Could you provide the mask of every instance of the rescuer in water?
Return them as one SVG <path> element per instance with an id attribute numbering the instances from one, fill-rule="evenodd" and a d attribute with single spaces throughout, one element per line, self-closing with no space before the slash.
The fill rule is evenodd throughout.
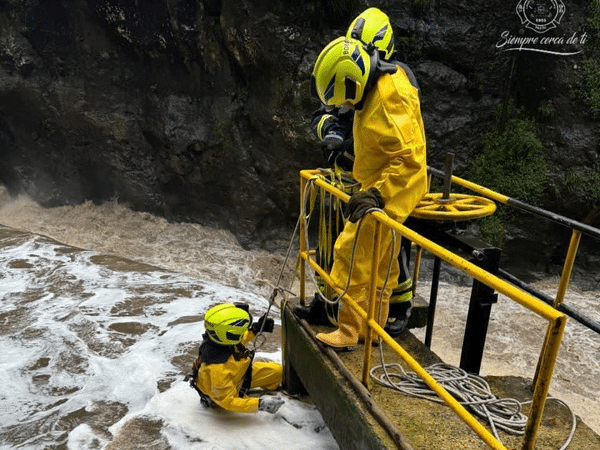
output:
<path id="1" fill-rule="evenodd" d="M 313 115 L 311 126 L 316 136 L 321 142 L 325 157 L 342 180 L 350 178 L 354 162 L 354 153 L 352 131 L 354 110 L 345 106 L 338 108 L 322 105 Z M 379 58 L 398 66 L 404 71 L 412 86 L 419 90 L 417 79 L 407 65 L 391 59 L 394 54 L 394 39 L 392 26 L 388 16 L 377 8 L 372 7 L 367 9 L 354 19 L 347 31 L 346 37 L 358 39 L 364 44 L 371 44 L 379 53 Z M 399 260 L 400 273 L 397 286 L 393 291 L 390 298 L 389 317 L 384 329 L 393 337 L 398 336 L 407 326 L 412 307 L 412 280 L 409 274 L 408 262 L 411 242 L 402 238 L 401 252 Z M 317 292 L 308 306 L 299 306 L 294 309 L 295 314 L 313 324 L 330 324 L 332 315 L 335 318 L 335 313 L 321 298 Z M 341 190 L 350 195 L 356 190 L 353 183 L 343 182 Z M 320 261 L 322 268 L 330 269 L 331 263 Z"/>
<path id="2" fill-rule="evenodd" d="M 282 365 L 275 362 L 254 361 L 254 352 L 247 349 L 244 345 L 260 333 L 274 331 L 274 319 L 263 316 L 253 325 L 248 305 L 239 303 L 223 303 L 210 308 L 204 316 L 205 331 L 199 351 L 199 356 L 194 364 L 192 373 L 185 378 L 199 394 L 203 405 L 208 407 L 217 405 L 227 410 L 241 412 L 249 412 L 265 411 L 274 414 L 285 402 L 280 396 L 263 394 L 260 398 L 247 395 L 250 389 L 260 388 L 270 391 L 278 389 L 282 380 Z"/>
<path id="3" fill-rule="evenodd" d="M 348 220 L 335 243 L 331 278 L 338 288 L 345 291 L 366 311 L 370 301 L 376 301 L 375 317 L 382 327 L 386 325 L 391 291 L 398 286 L 400 242 L 398 238 L 394 246 L 391 231 L 383 228 L 381 244 L 381 258 L 378 264 L 376 298 L 368 299 L 370 261 L 373 248 L 375 219 L 366 214 L 372 208 L 383 209 L 388 216 L 399 222 L 405 221 L 427 190 L 427 174 L 424 127 L 421 115 L 418 89 L 412 83 L 406 70 L 396 64 L 382 60 L 374 45 L 366 45 L 354 38 L 340 37 L 326 46 L 317 59 L 313 71 L 313 88 L 324 106 L 337 108 L 346 107 L 355 111 L 353 119 L 354 159 L 352 177 L 361 184 L 360 190 L 352 195 L 347 206 Z M 320 333 L 316 338 L 335 348 L 353 347 L 366 332 L 366 326 L 362 318 L 342 301 L 338 313 L 338 329 L 330 333 Z M 353 246 L 359 223 L 363 216 L 355 252 Z M 354 255 L 354 265 L 350 266 Z"/>

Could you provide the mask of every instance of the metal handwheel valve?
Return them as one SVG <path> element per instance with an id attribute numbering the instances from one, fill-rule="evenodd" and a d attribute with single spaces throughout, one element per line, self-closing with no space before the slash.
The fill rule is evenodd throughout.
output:
<path id="1" fill-rule="evenodd" d="M 423 219 L 443 221 L 457 221 L 470 220 L 484 217 L 493 214 L 496 209 L 496 205 L 492 200 L 482 197 L 464 194 L 450 194 L 448 198 L 443 198 L 443 193 L 427 193 L 416 207 L 411 216 L 416 218 Z"/>
<path id="2" fill-rule="evenodd" d="M 443 193 L 427 193 L 413 211 L 410 216 L 420 219 L 424 219 L 442 221 L 461 221 L 481 218 L 493 214 L 496 210 L 496 203 L 490 199 L 483 197 L 465 194 L 458 194 L 450 193 L 451 180 L 452 176 L 453 157 L 453 153 L 448 153 L 445 162 L 445 175 L 444 180 Z"/>

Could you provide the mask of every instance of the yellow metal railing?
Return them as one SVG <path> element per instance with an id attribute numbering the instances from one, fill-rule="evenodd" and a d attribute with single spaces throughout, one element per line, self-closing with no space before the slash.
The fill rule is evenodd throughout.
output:
<path id="1" fill-rule="evenodd" d="M 373 253 L 373 268 L 379 259 L 379 244 L 382 225 L 395 231 L 415 244 L 527 308 L 548 321 L 546 339 L 540 355 L 538 372 L 533 394 L 531 409 L 527 425 L 522 449 L 534 449 L 554 368 L 566 322 L 566 316 L 562 313 L 521 289 L 499 278 L 429 240 L 378 211 L 374 211 L 372 215 L 378 222 L 375 232 L 375 247 Z M 503 444 L 478 421 L 393 339 L 381 327 L 373 318 L 375 302 L 370 302 L 369 312 L 365 312 L 352 298 L 341 289 L 334 285 L 328 273 L 320 267 L 306 247 L 306 225 L 302 219 L 300 225 L 300 298 L 305 299 L 306 262 L 340 295 L 342 300 L 357 312 L 368 323 L 368 334 L 365 340 L 365 352 L 363 364 L 363 384 L 368 387 L 371 355 L 371 339 L 374 333 L 393 349 L 405 362 L 476 434 L 492 449 L 506 449 Z M 321 175 L 321 170 L 304 170 L 300 172 L 301 218 L 305 218 L 305 196 L 307 184 L 311 183 L 346 202 L 350 197 L 327 182 Z M 375 298 L 375 270 L 371 272 L 370 298 Z"/>
<path id="2" fill-rule="evenodd" d="M 585 224 L 542 210 L 509 197 L 469 181 L 453 175 L 450 180 L 456 184 L 479 194 L 485 197 L 496 201 L 508 206 L 523 210 L 555 221 L 572 229 L 572 235 L 564 264 L 557 292 L 553 305 L 556 309 L 562 304 L 568 287 L 572 270 L 582 234 L 582 230 L 587 234 L 596 238 L 600 238 L 600 231 Z"/>

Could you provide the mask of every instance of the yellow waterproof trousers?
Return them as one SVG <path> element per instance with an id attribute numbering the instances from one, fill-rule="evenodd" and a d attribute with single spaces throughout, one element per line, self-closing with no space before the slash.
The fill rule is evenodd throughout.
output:
<path id="1" fill-rule="evenodd" d="M 375 219 L 367 215 L 363 220 L 357 236 L 358 223 L 347 222 L 335 245 L 335 255 L 334 264 L 331 275 L 336 286 L 343 289 L 347 286 L 348 276 L 351 272 L 350 282 L 347 294 L 354 300 L 367 312 L 370 300 L 375 302 L 374 318 L 383 328 L 387 320 L 391 290 L 396 287 L 399 273 L 398 255 L 400 248 L 399 235 L 394 246 L 391 230 L 381 227 L 380 238 L 380 257 L 377 264 L 377 287 L 374 300 L 369 298 L 369 285 L 374 244 Z M 323 334 L 318 335 L 319 339 L 334 347 L 343 347 L 355 344 L 366 335 L 366 324 L 359 314 L 341 300 L 338 311 L 338 333 L 329 333 L 330 339 L 325 338 Z M 354 241 L 356 236 L 358 240 L 356 244 L 353 258 Z M 384 287 L 383 296 L 380 294 Z"/>

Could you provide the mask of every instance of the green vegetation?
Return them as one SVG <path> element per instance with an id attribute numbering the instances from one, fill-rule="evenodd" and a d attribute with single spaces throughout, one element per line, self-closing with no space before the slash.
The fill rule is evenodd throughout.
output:
<path id="1" fill-rule="evenodd" d="M 600 118 L 600 55 L 587 59 L 582 64 L 582 88 L 584 100 L 590 111 L 589 111 L 592 118 Z"/>
<path id="2" fill-rule="evenodd" d="M 555 118 L 557 114 L 556 108 L 554 104 L 551 100 L 547 100 L 549 101 L 542 102 L 539 106 L 537 111 L 537 115 L 539 122 L 548 122 Z"/>
<path id="3" fill-rule="evenodd" d="M 496 247 L 501 248 L 503 244 L 506 233 L 506 228 L 505 230 L 502 211 L 497 211 L 494 215 L 482 218 L 480 222 L 480 234 L 482 239 L 486 242 Z"/>
<path id="4" fill-rule="evenodd" d="M 593 0 L 590 6 L 590 16 L 586 21 L 586 28 L 591 35 L 589 57 L 582 62 L 581 81 L 581 95 L 593 118 L 600 118 L 600 44 L 599 40 L 600 36 L 600 2 Z"/>
<path id="5" fill-rule="evenodd" d="M 567 194 L 571 197 L 588 200 L 592 203 L 596 203 L 600 202 L 600 160 L 592 167 L 588 167 L 572 168 L 567 172 L 565 180 L 565 186 Z"/>
<path id="6" fill-rule="evenodd" d="M 547 164 L 543 155 L 543 145 L 537 134 L 536 125 L 534 121 L 526 117 L 524 113 L 511 102 L 506 105 L 504 110 L 497 111 L 497 126 L 495 130 L 484 135 L 484 147 L 482 151 L 473 161 L 468 174 L 470 180 L 507 196 L 535 205 L 541 199 L 547 180 Z M 504 210 L 500 210 L 493 216 L 481 220 L 481 230 L 482 236 L 487 242 L 500 246 L 504 233 L 503 221 L 509 218 Z"/>
<path id="7" fill-rule="evenodd" d="M 484 150 L 474 159 L 469 172 L 471 180 L 503 194 L 526 202 L 535 204 L 541 198 L 547 178 L 547 164 L 543 155 L 543 145 L 537 134 L 535 121 L 525 117 L 523 112 L 512 103 L 508 103 L 506 113 L 506 125 L 484 135 Z"/>

